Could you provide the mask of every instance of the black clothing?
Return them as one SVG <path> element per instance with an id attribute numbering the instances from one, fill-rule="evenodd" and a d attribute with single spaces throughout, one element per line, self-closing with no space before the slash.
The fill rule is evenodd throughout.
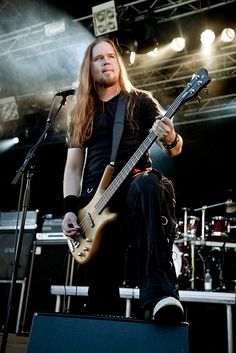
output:
<path id="1" fill-rule="evenodd" d="M 109 164 L 112 145 L 112 134 L 116 108 L 119 96 L 119 95 L 107 102 L 100 102 L 94 121 L 94 126 L 92 136 L 86 144 L 87 150 L 86 166 L 85 166 L 83 182 L 83 191 L 87 188 L 96 187 L 100 181 L 105 168 Z M 124 121 L 124 128 L 119 149 L 118 150 L 116 162 L 116 168 L 119 169 L 125 164 L 137 149 L 147 135 L 155 120 L 155 118 L 159 113 L 158 106 L 148 97 L 143 94 L 134 97 L 135 101 L 135 107 L 133 117 L 136 126 L 132 126 L 129 121 L 129 118 L 126 113 Z M 137 164 L 137 168 L 144 170 L 145 167 L 149 167 L 151 163 L 148 151 Z"/>
<path id="2" fill-rule="evenodd" d="M 178 299 L 178 289 L 176 275 L 172 257 L 172 248 L 176 226 L 175 211 L 175 197 L 173 183 L 156 170 L 144 171 L 148 167 L 152 167 L 148 151 L 135 166 L 143 171 L 136 174 L 130 174 L 115 194 L 110 203 L 111 208 L 119 214 L 118 221 L 107 226 L 97 255 L 87 264 L 88 270 L 89 291 L 88 312 L 96 314 L 119 314 L 119 288 L 122 284 L 123 271 L 120 266 L 124 260 L 121 254 L 128 244 L 132 244 L 136 254 L 135 276 L 137 280 L 137 284 L 140 288 L 140 303 L 143 310 L 153 308 L 157 301 L 166 296 L 171 296 Z M 112 144 L 112 133 L 117 97 L 114 97 L 110 102 L 100 104 L 104 105 L 103 110 L 99 107 L 94 126 L 94 131 L 87 145 L 87 157 L 83 180 L 82 207 L 90 201 L 101 179 L 105 167 L 109 164 Z M 157 104 L 150 98 L 142 94 L 135 97 L 135 103 L 134 118 L 138 128 L 132 128 L 126 115 L 124 131 L 118 151 L 116 167 L 120 168 L 127 162 L 147 135 L 159 112 Z"/>

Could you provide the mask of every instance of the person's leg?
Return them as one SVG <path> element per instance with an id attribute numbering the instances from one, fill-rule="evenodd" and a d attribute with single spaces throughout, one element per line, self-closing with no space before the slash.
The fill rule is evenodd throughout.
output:
<path id="1" fill-rule="evenodd" d="M 121 315 L 121 302 L 119 294 L 119 289 L 122 279 L 121 256 L 121 247 L 119 230 L 119 226 L 115 223 L 108 226 L 102 237 L 102 241 L 95 257 L 87 264 L 88 268 L 88 282 L 89 288 L 88 299 L 88 303 L 86 312 L 89 314 L 102 315 Z"/>
<path id="2" fill-rule="evenodd" d="M 140 291 L 140 297 L 141 305 L 145 311 L 149 312 L 161 299 L 169 297 L 173 298 L 172 303 L 178 298 L 178 292 L 177 279 L 172 257 L 172 253 L 173 235 L 175 231 L 175 222 L 173 204 L 170 196 L 166 188 L 160 181 L 159 175 L 145 172 L 135 176 L 130 186 L 127 198 L 131 216 L 134 236 L 137 242 L 137 256 Z"/>

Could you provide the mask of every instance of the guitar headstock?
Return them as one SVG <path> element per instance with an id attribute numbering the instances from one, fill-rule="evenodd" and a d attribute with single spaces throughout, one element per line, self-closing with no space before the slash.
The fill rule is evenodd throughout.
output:
<path id="1" fill-rule="evenodd" d="M 207 71 L 205 68 L 201 68 L 198 72 L 197 74 L 193 74 L 193 75 L 190 82 L 188 83 L 187 84 L 181 95 L 182 103 L 198 95 L 198 94 L 203 88 L 207 86 L 207 84 L 211 81 L 211 77 L 209 76 Z"/>

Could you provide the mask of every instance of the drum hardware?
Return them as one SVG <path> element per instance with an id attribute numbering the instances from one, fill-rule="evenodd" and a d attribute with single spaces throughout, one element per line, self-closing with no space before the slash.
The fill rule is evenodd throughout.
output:
<path id="1" fill-rule="evenodd" d="M 224 205 L 229 205 L 234 201 L 230 200 L 225 201 L 227 202 L 218 203 L 210 205 L 205 205 L 199 208 L 194 209 L 195 212 L 200 211 L 202 211 L 201 221 L 202 226 L 202 230 L 201 235 L 202 239 L 205 240 L 205 217 L 206 211 L 207 209 L 216 207 Z"/>
<path id="2" fill-rule="evenodd" d="M 194 290 L 195 288 L 195 242 L 191 242 L 191 270 L 192 268 L 191 275 L 190 283 L 191 285 L 191 289 Z"/>
<path id="3" fill-rule="evenodd" d="M 184 234 L 186 237 L 187 233 L 187 223 L 188 209 L 186 208 L 184 208 Z M 185 247 L 187 245 L 187 241 L 185 239 Z"/>
<path id="4" fill-rule="evenodd" d="M 228 233 L 230 237 L 230 240 L 234 242 L 236 242 L 236 219 L 235 217 L 231 217 L 229 218 L 228 229 Z"/>
<path id="5" fill-rule="evenodd" d="M 178 245 L 178 242 L 173 244 L 173 247 L 172 256 L 177 276 L 180 289 L 184 289 L 188 287 L 189 281 L 191 274 L 191 270 L 189 262 L 189 256 L 187 247 L 183 245 L 182 238 L 181 241 Z"/>
<path id="6" fill-rule="evenodd" d="M 184 207 L 185 208 L 182 208 L 184 212 L 184 220 L 183 224 L 184 240 L 184 246 L 188 246 L 187 245 L 189 238 L 193 239 L 194 238 L 195 240 L 196 234 L 196 230 L 194 219 L 196 222 L 196 217 L 189 217 L 188 214 L 188 208 Z M 191 258 L 191 277 L 190 279 L 191 289 L 195 289 L 195 246 L 194 242 L 191 242 L 191 250 L 190 254 Z M 187 221 L 190 219 L 190 222 Z"/>
<path id="7" fill-rule="evenodd" d="M 182 272 L 182 257 L 183 253 L 180 251 L 179 247 L 175 244 L 173 244 L 172 257 L 174 264 L 176 272 L 177 277 L 179 277 Z"/>
<path id="8" fill-rule="evenodd" d="M 223 269 L 223 267 L 221 263 L 219 263 L 219 287 L 221 290 L 225 290 L 226 288 L 224 280 Z"/>
<path id="9" fill-rule="evenodd" d="M 184 207 L 186 208 L 183 208 L 184 214 L 184 225 L 183 223 L 184 229 L 184 245 L 187 246 L 187 242 L 190 238 L 190 247 L 191 267 L 191 272 L 190 285 L 192 290 L 196 289 L 195 288 L 195 242 L 197 235 L 197 231 L 200 219 L 200 218 L 193 216 L 188 216 L 188 208 Z"/>
<path id="10" fill-rule="evenodd" d="M 188 208 L 181 208 L 184 212 L 183 221 L 179 222 L 177 232 L 179 236 L 178 240 L 175 241 L 186 248 L 190 257 L 187 269 L 183 270 L 179 277 L 179 283 L 185 276 L 185 284 L 193 290 L 203 290 L 204 279 L 206 266 L 210 267 L 213 279 L 213 290 L 225 290 L 229 288 L 228 283 L 227 264 L 226 269 L 224 264 L 226 253 L 226 248 L 229 247 L 234 249 L 234 244 L 232 244 L 229 235 L 236 226 L 236 218 L 231 220 L 221 216 L 212 217 L 210 224 L 205 222 L 207 209 L 231 204 L 232 200 L 227 200 L 226 202 L 207 205 L 195 209 L 192 211 L 201 211 L 201 218 L 193 216 L 188 216 Z M 236 274 L 232 273 L 231 276 L 231 281 L 235 280 Z M 235 253 L 236 251 L 236 243 L 235 245 Z M 228 242 L 225 241 L 229 238 Z M 201 222 L 201 228 L 199 226 Z"/>

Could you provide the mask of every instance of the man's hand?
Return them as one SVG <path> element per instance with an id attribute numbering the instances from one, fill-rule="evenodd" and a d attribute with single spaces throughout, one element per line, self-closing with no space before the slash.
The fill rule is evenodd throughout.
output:
<path id="1" fill-rule="evenodd" d="M 159 115 L 154 123 L 152 127 L 152 129 L 157 136 L 160 141 L 165 141 L 165 143 L 169 144 L 173 142 L 175 138 L 175 131 L 174 126 L 172 120 L 167 117 L 163 117 L 162 115 Z"/>
<path id="2" fill-rule="evenodd" d="M 77 221 L 77 216 L 72 212 L 67 212 L 64 217 L 63 221 L 62 222 L 62 230 L 65 235 L 71 238 L 76 238 L 76 237 L 79 233 L 79 225 Z"/>

